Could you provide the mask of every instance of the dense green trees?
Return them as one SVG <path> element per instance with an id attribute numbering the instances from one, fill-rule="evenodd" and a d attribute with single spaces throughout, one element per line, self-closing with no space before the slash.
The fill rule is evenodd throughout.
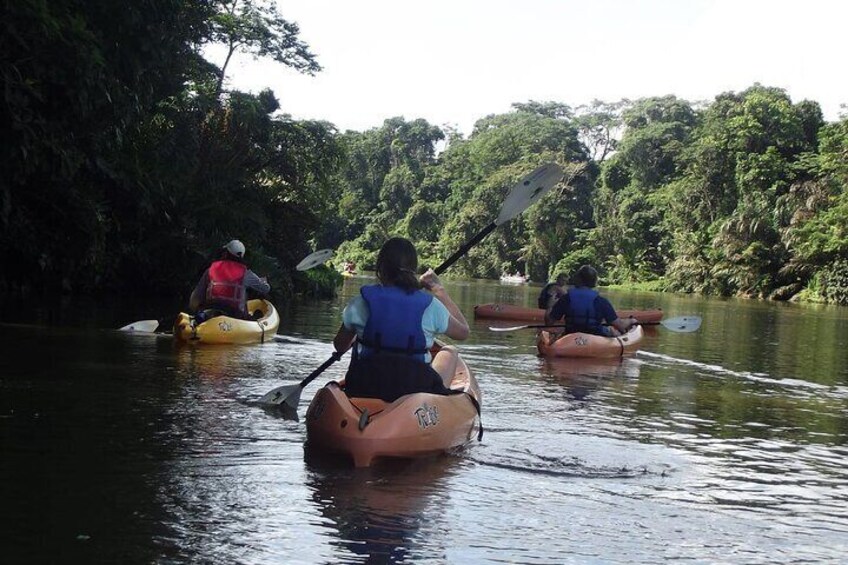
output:
<path id="1" fill-rule="evenodd" d="M 341 148 L 333 125 L 272 117 L 279 105 L 270 90 L 256 95 L 230 92 L 219 98 L 221 71 L 201 57 L 200 46 L 241 30 L 237 38 L 244 47 L 310 73 L 319 68 L 305 46 L 297 40 L 297 28 L 279 18 L 270 3 L 244 2 L 228 21 L 222 15 L 229 2 L 188 2 L 180 0 L 146 0 L 127 6 L 108 1 L 24 0 L 7 4 L 2 22 L 0 64 L 6 101 L 0 113 L 5 140 L 0 153 L 0 258 L 6 266 L 0 282 L 7 287 L 61 288 L 67 291 L 137 288 L 144 292 L 184 290 L 220 242 L 235 236 L 245 240 L 252 263 L 273 276 L 278 289 L 290 286 L 289 268 L 310 250 L 309 239 L 324 217 L 337 211 L 326 207 L 335 185 L 330 182 L 341 157 Z M 267 23 L 264 36 L 254 24 L 251 33 L 235 25 L 238 15 Z"/>
<path id="2" fill-rule="evenodd" d="M 228 58 L 239 50 L 309 73 L 321 71 L 317 58 L 300 39 L 297 25 L 281 16 L 272 2 L 260 0 L 144 0 L 125 6 L 102 0 L 21 0 L 7 4 L 0 25 L 0 72 L 5 86 L 0 116 L 5 141 L 0 150 L 0 254 L 2 287 L 86 290 L 184 291 L 221 241 L 236 236 L 247 242 L 251 262 L 284 291 L 298 282 L 290 267 L 315 247 L 334 247 L 339 258 L 371 269 L 377 248 L 392 234 L 414 240 L 426 264 L 435 265 L 495 217 L 503 195 L 515 181 L 541 162 L 557 161 L 568 177 L 531 210 L 500 228 L 469 253 L 451 273 L 484 278 L 519 269 L 538 281 L 590 261 L 600 268 L 603 283 L 648 283 L 660 289 L 787 299 L 797 295 L 848 304 L 848 119 L 826 124 L 815 101 L 794 102 L 780 89 L 756 85 L 697 106 L 673 96 L 611 102 L 597 101 L 575 108 L 556 101 L 517 102 L 509 113 L 482 117 L 467 138 L 419 119 L 390 118 L 368 131 L 338 133 L 332 123 L 294 120 L 284 114 L 271 90 L 255 94 L 224 90 Z M 212 42 L 225 46 L 225 61 L 207 62 L 201 49 Z"/>

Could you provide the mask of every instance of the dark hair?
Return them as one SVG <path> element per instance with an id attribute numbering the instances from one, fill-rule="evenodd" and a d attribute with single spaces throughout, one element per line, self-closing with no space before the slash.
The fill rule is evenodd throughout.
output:
<path id="1" fill-rule="evenodd" d="M 598 277 L 597 271 L 591 265 L 582 265 L 577 271 L 573 277 L 574 284 L 578 286 L 591 288 L 596 286 Z"/>
<path id="2" fill-rule="evenodd" d="M 566 283 L 568 279 L 567 275 L 564 273 L 560 273 L 556 276 L 555 281 L 558 285 L 562 285 Z"/>
<path id="3" fill-rule="evenodd" d="M 417 253 L 413 245 L 409 240 L 399 237 L 395 237 L 386 241 L 379 252 L 376 264 L 376 273 L 381 283 L 385 285 L 397 286 L 409 292 L 420 289 L 420 285 L 417 274 L 418 264 Z"/>

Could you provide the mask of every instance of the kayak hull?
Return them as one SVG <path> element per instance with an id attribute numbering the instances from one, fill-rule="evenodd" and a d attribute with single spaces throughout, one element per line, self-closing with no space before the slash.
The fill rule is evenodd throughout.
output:
<path id="1" fill-rule="evenodd" d="M 461 356 L 450 388 L 463 392 L 451 395 L 419 393 L 405 395 L 390 403 L 375 398 L 349 398 L 344 391 L 344 381 L 330 382 L 316 393 L 306 413 L 307 441 L 309 448 L 348 455 L 356 467 L 367 467 L 377 460 L 388 458 L 414 459 L 438 455 L 471 442 L 480 429 L 479 407 L 481 395 L 477 382 Z"/>
<path id="2" fill-rule="evenodd" d="M 544 311 L 542 309 L 495 303 L 479 304 L 474 307 L 474 316 L 478 319 L 490 319 L 544 323 Z M 616 310 L 617 315 L 622 318 L 634 317 L 642 323 L 655 323 L 661 321 L 664 313 L 661 309 L 649 309 L 645 310 Z"/>
<path id="3" fill-rule="evenodd" d="M 642 326 L 638 325 L 632 327 L 627 333 L 618 337 L 606 337 L 579 332 L 565 335 L 550 344 L 551 334 L 546 331 L 540 332 L 537 338 L 537 347 L 540 355 L 546 357 L 587 358 L 616 358 L 631 354 L 638 350 L 644 334 Z"/>
<path id="4" fill-rule="evenodd" d="M 224 316 L 218 316 L 205 321 L 193 328 L 193 316 L 187 313 L 181 312 L 177 317 L 174 324 L 173 333 L 176 339 L 192 343 L 205 344 L 244 344 L 261 343 L 272 340 L 277 331 L 280 321 L 279 315 L 276 309 L 269 301 L 259 299 L 248 301 L 248 312 L 254 312 L 258 310 L 264 314 L 257 320 L 245 320 Z"/>

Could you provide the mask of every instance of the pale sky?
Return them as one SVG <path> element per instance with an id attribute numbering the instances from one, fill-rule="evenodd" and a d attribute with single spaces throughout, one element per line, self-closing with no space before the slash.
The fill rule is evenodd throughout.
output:
<path id="1" fill-rule="evenodd" d="M 270 86 L 281 103 L 281 110 L 297 119 L 321 119 L 333 123 L 341 130 L 370 130 L 390 117 L 423 118 L 435 126 L 452 125 L 469 135 L 475 121 L 489 114 L 509 112 L 512 102 L 555 101 L 575 107 L 595 99 L 607 101 L 673 94 L 693 102 L 710 100 L 724 91 L 740 91 L 756 83 L 786 89 L 793 102 L 809 99 L 819 102 L 828 121 L 840 118 L 840 104 L 848 103 L 848 74 L 845 70 L 848 1 L 824 0 L 276 0 L 282 16 L 300 25 L 301 35 L 325 69 L 315 76 L 301 75 L 281 65 L 243 55 L 235 57 L 228 71 L 228 87 L 255 92 Z M 207 50 L 208 57 L 219 65 L 224 58 L 220 51 Z"/>

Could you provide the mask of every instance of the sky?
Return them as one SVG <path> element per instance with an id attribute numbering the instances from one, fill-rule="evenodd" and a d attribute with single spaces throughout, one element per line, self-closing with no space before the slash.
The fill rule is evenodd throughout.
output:
<path id="1" fill-rule="evenodd" d="M 229 66 L 227 87 L 254 92 L 271 87 L 281 104 L 281 111 L 299 119 L 329 120 L 341 131 L 379 128 L 385 119 L 401 115 L 408 120 L 423 118 L 435 126 L 450 126 L 470 135 L 475 121 L 488 115 L 509 112 L 513 102 L 556 101 L 575 107 L 598 99 L 606 102 L 672 94 L 692 102 L 709 101 L 722 92 L 743 90 L 756 83 L 785 89 L 794 103 L 806 99 L 818 101 L 828 121 L 837 120 L 844 111 L 839 105 L 848 103 L 848 73 L 842 65 L 847 54 L 844 23 L 848 22 L 848 2 L 840 0 L 347 0 L 276 0 L 281 16 L 300 25 L 301 36 L 325 70 L 314 76 L 303 75 L 274 62 L 239 54 Z M 224 52 L 209 47 L 206 57 L 220 66 Z"/>

